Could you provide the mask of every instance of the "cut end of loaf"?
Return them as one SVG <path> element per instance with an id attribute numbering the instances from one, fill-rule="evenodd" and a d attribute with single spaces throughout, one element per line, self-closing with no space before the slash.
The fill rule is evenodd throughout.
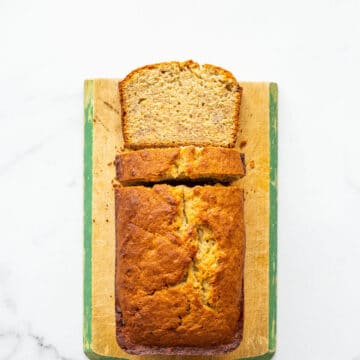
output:
<path id="1" fill-rule="evenodd" d="M 122 113 L 122 122 L 125 147 L 135 149 L 150 147 L 166 147 L 186 145 L 233 147 L 236 141 L 239 123 L 239 112 L 241 97 L 241 89 L 233 75 L 224 69 L 211 65 L 200 65 L 190 60 L 185 62 L 172 62 L 149 65 L 135 70 L 128 75 L 119 85 Z"/>

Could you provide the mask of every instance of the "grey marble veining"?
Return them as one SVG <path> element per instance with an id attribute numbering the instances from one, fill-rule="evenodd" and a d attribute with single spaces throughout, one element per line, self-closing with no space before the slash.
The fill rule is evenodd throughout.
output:
<path id="1" fill-rule="evenodd" d="M 72 360 L 69 358 L 65 357 L 60 354 L 58 350 L 54 345 L 44 342 L 44 338 L 29 332 L 25 333 L 7 332 L 9 333 L 0 333 L 0 341 L 2 342 L 4 353 L 1 355 L 3 359 L 22 359 L 30 357 L 35 358 L 39 357 L 49 359 Z"/>

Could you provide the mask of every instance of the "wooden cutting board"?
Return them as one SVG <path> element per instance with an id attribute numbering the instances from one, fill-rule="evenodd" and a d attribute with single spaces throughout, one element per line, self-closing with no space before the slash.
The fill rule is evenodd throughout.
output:
<path id="1" fill-rule="evenodd" d="M 171 359 L 215 359 L 222 360 L 239 359 L 258 360 L 270 359 L 275 351 L 276 337 L 277 205 L 277 85 L 273 83 L 260 83 L 242 82 L 243 94 L 240 115 L 240 127 L 237 146 L 245 153 L 247 175 L 237 183 L 245 189 L 246 252 L 244 280 L 244 330 L 243 339 L 239 347 L 234 351 L 225 355 L 209 356 L 171 356 Z M 84 275 L 84 351 L 90 359 L 143 359 L 148 360 L 163 359 L 167 356 L 143 356 L 129 355 L 118 346 L 115 335 L 114 275 L 115 267 L 115 250 L 114 197 L 112 183 L 115 176 L 114 162 L 115 154 L 123 148 L 121 129 L 120 103 L 118 92 L 118 79 L 97 79 L 85 81 L 84 106 Z"/>

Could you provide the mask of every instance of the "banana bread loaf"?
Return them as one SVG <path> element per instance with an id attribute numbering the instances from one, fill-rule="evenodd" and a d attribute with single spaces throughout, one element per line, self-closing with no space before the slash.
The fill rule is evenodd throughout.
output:
<path id="1" fill-rule="evenodd" d="M 193 180 L 194 181 L 207 180 L 224 182 L 228 182 L 244 176 L 244 166 L 239 149 L 232 149 L 217 147 L 199 147 L 189 146 L 187 147 L 145 149 L 127 152 L 123 152 L 117 156 L 115 161 L 117 178 L 123 185 L 129 185 L 167 181 Z"/>
<path id="2" fill-rule="evenodd" d="M 117 339 L 120 346 L 130 354 L 214 354 L 228 352 L 239 345 L 242 335 L 242 315 L 243 297 L 242 288 L 245 242 L 243 210 L 243 190 L 234 186 L 198 186 L 192 187 L 158 184 L 151 187 L 137 186 L 115 188 L 116 224 L 116 301 Z"/>

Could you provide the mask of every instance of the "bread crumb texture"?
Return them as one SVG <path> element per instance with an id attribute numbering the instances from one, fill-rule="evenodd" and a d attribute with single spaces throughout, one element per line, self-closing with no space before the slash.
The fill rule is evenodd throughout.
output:
<path id="1" fill-rule="evenodd" d="M 233 75 L 224 69 L 208 64 L 202 66 L 190 60 L 185 62 L 172 62 L 149 65 L 135 70 L 119 83 L 122 117 L 123 134 L 126 147 L 134 148 L 174 146 L 183 145 L 209 145 L 231 147 L 235 145 L 239 123 L 239 112 L 241 97 L 241 89 Z"/>
<path id="2" fill-rule="evenodd" d="M 227 351 L 235 348 L 241 340 L 242 324 L 242 286 L 245 239 L 243 213 L 243 189 L 231 186 L 199 186 L 191 187 L 160 184 L 149 188 L 141 186 L 121 187 L 115 190 L 116 200 L 117 248 L 116 286 L 117 338 L 120 345 L 130 353 L 152 353 L 146 349 L 157 347 L 169 349 L 179 347 L 205 349 L 228 345 Z"/>

